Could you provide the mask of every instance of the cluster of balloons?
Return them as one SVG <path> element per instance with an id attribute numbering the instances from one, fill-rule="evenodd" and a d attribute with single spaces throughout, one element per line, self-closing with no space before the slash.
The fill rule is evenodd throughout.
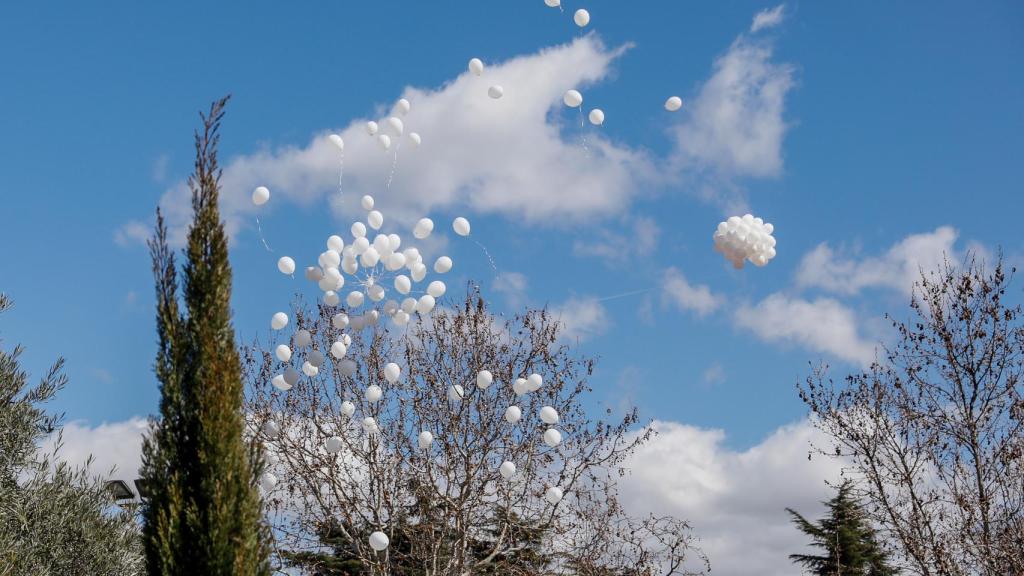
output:
<path id="1" fill-rule="evenodd" d="M 366 126 L 366 132 L 370 137 L 374 137 L 382 150 L 386 151 L 390 149 L 393 143 L 403 136 L 405 132 L 405 126 L 402 118 L 411 110 L 411 104 L 406 98 L 401 98 L 396 103 L 393 109 L 393 115 L 380 121 L 367 121 Z M 421 135 L 416 132 L 408 132 L 408 138 L 413 147 L 418 147 L 422 141 Z M 344 143 L 339 135 L 330 135 L 331 140 L 343 151 Z"/>
<path id="2" fill-rule="evenodd" d="M 766 223 L 760 218 L 756 218 L 749 213 L 741 217 L 733 216 L 719 224 L 713 236 L 715 250 L 723 254 L 726 259 L 732 262 L 735 269 L 741 269 L 746 259 L 758 267 L 765 266 L 776 254 L 776 240 L 772 235 L 774 228 L 771 223 Z"/>
<path id="3" fill-rule="evenodd" d="M 563 99 L 564 104 L 571 108 L 581 108 L 583 101 L 583 96 L 578 90 L 570 89 L 564 94 Z M 588 117 L 589 121 L 595 126 L 599 126 L 603 124 L 605 119 L 605 114 L 600 108 L 594 108 L 589 112 Z"/>

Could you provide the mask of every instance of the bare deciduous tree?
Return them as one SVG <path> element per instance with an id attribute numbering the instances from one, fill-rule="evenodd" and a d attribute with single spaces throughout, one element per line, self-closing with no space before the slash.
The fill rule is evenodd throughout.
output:
<path id="1" fill-rule="evenodd" d="M 910 306 L 915 316 L 911 321 L 891 320 L 899 337 L 866 372 L 849 376 L 840 385 L 828 380 L 824 368 L 816 370 L 799 390 L 821 428 L 836 440 L 829 454 L 850 458 L 875 521 L 884 528 L 911 573 L 926 575 L 971 575 L 1000 576 L 1024 574 L 1024 405 L 1021 377 L 1024 372 L 1024 327 L 1021 322 L 1021 306 L 1006 303 L 1010 282 L 1001 259 L 991 272 L 971 256 L 960 267 L 947 262 L 938 270 L 924 274 L 915 286 Z"/>
<path id="2" fill-rule="evenodd" d="M 459 308 L 439 309 L 398 332 L 379 323 L 352 333 L 345 361 L 333 358 L 324 363 L 316 377 L 305 377 L 287 393 L 267 385 L 282 364 L 256 347 L 247 351 L 251 430 L 266 445 L 280 482 L 267 499 L 283 556 L 317 573 L 466 575 L 473 574 L 697 574 L 707 566 L 686 523 L 672 518 L 629 518 L 616 500 L 616 484 L 626 457 L 650 436 L 650 430 L 631 431 L 638 419 L 635 410 L 615 423 L 589 420 L 581 406 L 595 362 L 577 357 L 558 340 L 559 324 L 544 311 L 532 311 L 504 322 L 491 314 L 480 297 L 472 293 Z M 314 348 L 326 354 L 343 335 L 331 322 L 338 309 L 322 306 L 313 314 L 298 314 L 298 326 L 313 332 Z M 541 440 L 548 426 L 537 415 L 544 405 L 557 409 L 564 441 L 555 448 Z M 539 390 L 519 395 L 513 389 L 513 382 L 536 372 L 545 380 Z M 366 539 L 376 529 L 385 532 L 392 543 L 385 552 L 375 553 Z M 392 384 L 382 374 L 388 361 L 402 366 L 402 376 Z M 491 371 L 495 384 L 483 390 L 475 384 L 479 370 Z M 371 384 L 383 388 L 383 399 L 371 404 L 363 394 Z M 504 418 L 510 405 L 519 406 L 523 418 L 513 425 Z M 267 438 L 264 425 L 272 418 L 283 432 L 275 439 Z M 505 460 L 515 463 L 516 475 L 506 480 L 498 470 Z M 429 449 L 421 449 L 416 438 L 424 430 L 435 438 Z M 565 496 L 556 505 L 547 500 L 551 486 L 561 489 Z M 342 443 L 338 453 L 328 453 L 324 442 L 332 436 Z M 362 420 L 371 417 L 379 431 L 366 433 Z M 355 403 L 355 414 L 345 415 L 343 401 Z M 462 386 L 463 399 L 451 399 L 454 385 Z M 330 541 L 330 554 L 318 553 Z"/>

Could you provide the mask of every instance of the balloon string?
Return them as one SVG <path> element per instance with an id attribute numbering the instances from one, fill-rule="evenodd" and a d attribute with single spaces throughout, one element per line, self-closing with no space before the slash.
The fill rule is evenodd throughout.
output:
<path id="1" fill-rule="evenodd" d="M 478 241 L 473 240 L 475 244 L 479 246 L 483 251 L 488 259 L 489 262 L 496 276 L 498 275 L 498 270 L 496 266 L 495 262 L 491 255 L 485 246 Z"/>
<path id="2" fill-rule="evenodd" d="M 600 302 L 621 298 L 640 294 L 652 291 L 655 288 L 646 288 L 627 292 L 611 296 L 599 298 L 595 301 Z"/>
<path id="3" fill-rule="evenodd" d="M 589 156 L 589 149 L 587 143 L 585 130 L 581 136 L 581 141 L 583 149 L 586 155 Z M 578 108 L 580 117 L 581 129 L 585 129 L 585 121 L 583 113 L 582 103 Z"/>
<path id="4" fill-rule="evenodd" d="M 258 216 L 256 216 L 256 220 L 258 232 L 261 241 L 267 252 L 273 253 L 273 250 L 269 246 L 266 240 L 262 231 L 260 220 Z"/>
<path id="5" fill-rule="evenodd" d="M 399 142 L 396 146 L 394 153 L 393 161 L 388 178 L 386 186 L 386 189 L 389 190 L 397 167 L 398 154 L 400 147 L 401 143 Z"/>
<path id="6" fill-rule="evenodd" d="M 343 193 L 343 187 L 342 189 L 344 170 L 344 155 L 342 151 L 340 161 L 339 177 L 338 186 L 338 194 L 342 202 L 344 200 Z"/>

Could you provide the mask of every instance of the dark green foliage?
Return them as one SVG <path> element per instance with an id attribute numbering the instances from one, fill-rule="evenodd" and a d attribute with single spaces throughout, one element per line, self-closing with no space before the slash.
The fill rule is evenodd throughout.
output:
<path id="1" fill-rule="evenodd" d="M 852 485 L 848 479 L 838 488 L 837 495 L 827 502 L 828 515 L 817 523 L 810 522 L 794 510 L 786 508 L 794 522 L 801 531 L 812 537 L 812 545 L 823 550 L 824 555 L 791 554 L 789 558 L 817 576 L 892 576 L 898 572 L 889 565 L 887 556 L 878 542 L 875 531 L 870 525 L 858 502 L 852 496 Z"/>
<path id="2" fill-rule="evenodd" d="M 227 242 L 218 208 L 220 170 L 217 163 L 218 132 L 227 98 L 213 104 L 208 115 L 201 115 L 204 127 L 195 134 L 196 157 L 195 171 L 188 181 L 192 192 L 193 223 L 189 231 L 181 295 L 185 310 L 180 310 L 176 262 L 167 244 L 167 231 L 158 209 L 156 236 L 150 243 L 156 286 L 158 347 L 155 371 L 161 386 L 160 416 L 144 443 L 142 477 L 151 485 L 151 496 L 143 510 L 146 559 L 150 575 L 252 575 L 269 573 L 269 533 L 262 520 L 260 497 L 255 482 L 260 466 L 259 455 L 244 441 L 243 388 L 230 311 L 231 279 Z"/>
<path id="3" fill-rule="evenodd" d="M 22 348 L 16 347 L 10 352 L 0 349 L 0 575 L 120 576 L 138 574 L 142 564 L 138 531 L 131 514 L 116 511 L 102 479 L 91 476 L 87 467 L 74 468 L 59 460 L 61 415 L 48 414 L 43 406 L 66 384 L 62 360 L 58 361 L 37 385 L 29 387 L 27 374 L 20 367 L 19 358 Z M 56 448 L 49 452 L 40 451 L 39 445 L 52 433 L 58 433 Z M 0 293 L 0 313 L 10 307 L 10 301 Z"/>

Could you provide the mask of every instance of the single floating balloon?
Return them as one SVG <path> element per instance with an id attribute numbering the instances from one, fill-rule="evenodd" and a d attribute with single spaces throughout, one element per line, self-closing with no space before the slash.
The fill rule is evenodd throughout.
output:
<path id="1" fill-rule="evenodd" d="M 377 552 L 381 552 L 388 548 L 389 544 L 389 539 L 387 535 L 379 531 L 374 531 L 369 538 L 369 544 L 372 549 Z"/>
<path id="2" fill-rule="evenodd" d="M 330 348 L 330 352 L 333 357 L 340 360 L 346 355 L 347 351 L 347 347 L 344 343 L 340 341 L 335 341 Z"/>
<path id="3" fill-rule="evenodd" d="M 470 233 L 470 223 L 466 218 L 462 217 L 456 217 L 453 222 L 453 229 L 458 235 L 463 236 L 468 236 Z"/>
<path id="4" fill-rule="evenodd" d="M 504 92 L 502 85 L 493 85 L 488 88 L 488 96 L 493 99 L 499 99 L 503 96 Z"/>
<path id="5" fill-rule="evenodd" d="M 270 492 L 276 486 L 277 480 L 275 475 L 268 471 L 269 472 L 265 472 L 261 475 L 259 480 L 260 486 L 265 492 Z"/>
<path id="6" fill-rule="evenodd" d="M 434 227 L 434 224 L 432 220 L 428 218 L 423 218 L 418 221 L 413 230 L 414 237 L 418 239 L 424 239 L 430 235 Z"/>
<path id="7" fill-rule="evenodd" d="M 389 362 L 391 363 L 386 364 L 383 371 L 385 379 L 390 383 L 395 383 L 399 379 L 401 372 L 399 365 L 393 362 Z"/>
<path id="8" fill-rule="evenodd" d="M 578 91 L 573 89 L 570 89 L 564 94 L 563 99 L 564 104 L 569 107 L 574 108 L 578 107 L 582 104 L 583 100 L 582 94 Z"/>
<path id="9" fill-rule="evenodd" d="M 562 440 L 562 436 L 559 430 L 553 428 L 549 428 L 543 435 L 544 442 L 550 447 L 556 447 L 560 444 Z"/>
<path id="10" fill-rule="evenodd" d="M 504 415 L 504 419 L 510 424 L 514 424 L 518 423 L 521 418 L 522 414 L 521 409 L 517 406 L 514 405 L 507 408 Z"/>
<path id="11" fill-rule="evenodd" d="M 478 372 L 476 379 L 476 384 L 479 389 L 483 390 L 487 388 L 492 385 L 493 381 L 493 376 L 491 372 L 487 370 L 482 370 Z"/>
<path id="12" fill-rule="evenodd" d="M 281 344 L 276 347 L 275 352 L 276 357 L 282 362 L 286 362 L 290 361 L 292 355 L 292 351 L 287 345 Z"/>
<path id="13" fill-rule="evenodd" d="M 338 436 L 331 436 L 326 440 L 325 444 L 325 448 L 327 452 L 333 454 L 338 453 L 342 449 L 343 445 L 343 439 Z"/>
<path id="14" fill-rule="evenodd" d="M 319 369 L 308 361 L 303 363 L 302 369 L 303 373 L 310 377 L 314 377 L 318 375 Z"/>
<path id="15" fill-rule="evenodd" d="M 263 432 L 268 438 L 273 439 L 278 437 L 281 431 L 279 426 L 276 422 L 272 420 L 268 420 L 263 427 Z"/>
<path id="16" fill-rule="evenodd" d="M 672 96 L 666 100 L 664 106 L 667 111 L 674 112 L 678 111 L 682 106 L 682 100 L 677 96 Z"/>
<path id="17" fill-rule="evenodd" d="M 472 58 L 468 64 L 468 70 L 472 73 L 477 76 L 481 75 L 484 69 L 484 65 L 482 61 L 478 58 Z"/>
<path id="18" fill-rule="evenodd" d="M 540 419 L 545 423 L 551 425 L 557 424 L 559 421 L 559 415 L 557 411 L 553 407 L 549 406 L 545 406 L 541 408 L 539 413 Z"/>
<path id="19" fill-rule="evenodd" d="M 350 401 L 342 401 L 341 408 L 341 413 L 347 417 L 351 417 L 355 412 L 356 406 Z"/>
<path id="20" fill-rule="evenodd" d="M 378 143 L 382 150 L 388 150 L 391 145 L 391 138 L 386 134 L 381 134 L 377 136 Z"/>
<path id="21" fill-rule="evenodd" d="M 431 282 L 428 286 L 427 293 L 435 298 L 439 298 L 443 296 L 446 291 L 446 286 L 443 281 L 436 280 Z"/>
<path id="22" fill-rule="evenodd" d="M 591 123 L 596 126 L 599 126 L 603 124 L 605 119 L 605 113 L 600 109 L 594 109 L 589 112 L 588 118 Z"/>
<path id="23" fill-rule="evenodd" d="M 377 123 L 373 121 L 369 121 L 366 125 L 366 130 L 369 135 L 373 136 L 377 134 L 379 128 Z"/>
<path id="24" fill-rule="evenodd" d="M 383 215 L 380 211 L 372 210 L 367 216 L 367 222 L 371 228 L 375 230 L 379 230 L 383 224 Z"/>
<path id="25" fill-rule="evenodd" d="M 435 261 L 434 265 L 434 269 L 435 273 L 441 274 L 449 272 L 453 266 L 453 262 L 451 258 L 447 256 L 441 256 Z"/>
<path id="26" fill-rule="evenodd" d="M 535 373 L 528 376 L 527 381 L 527 390 L 529 391 L 534 392 L 540 389 L 543 383 L 542 377 L 538 374 Z"/>
<path id="27" fill-rule="evenodd" d="M 513 389 L 516 395 L 522 396 L 529 392 L 529 388 L 527 380 L 523 378 L 519 378 L 514 381 L 513 385 Z"/>
<path id="28" fill-rule="evenodd" d="M 375 204 L 375 201 L 372 195 L 364 195 L 361 199 L 361 205 L 363 209 L 369 211 L 373 209 Z"/>
<path id="29" fill-rule="evenodd" d="M 419 147 L 422 140 L 420 134 L 414 132 L 410 132 L 408 136 L 410 141 L 412 142 L 413 147 Z"/>
<path id="30" fill-rule="evenodd" d="M 287 256 L 282 256 L 278 261 L 277 265 L 280 272 L 286 275 L 292 275 L 295 270 L 295 263 L 292 258 Z"/>
<path id="31" fill-rule="evenodd" d="M 434 297 L 429 294 L 424 294 L 426 295 L 421 296 L 417 303 L 416 307 L 416 311 L 422 315 L 429 313 L 435 306 L 436 302 Z"/>
<path id="32" fill-rule="evenodd" d="M 339 235 L 333 235 L 328 238 L 327 243 L 327 248 L 336 252 L 341 253 L 344 248 L 344 241 Z"/>
<path id="33" fill-rule="evenodd" d="M 352 291 L 347 295 L 346 302 L 349 307 L 356 308 L 361 306 L 364 302 L 364 296 L 362 292 L 356 291 Z"/>
<path id="34" fill-rule="evenodd" d="M 338 306 L 340 303 L 340 297 L 336 292 L 332 291 L 326 291 L 324 297 L 324 303 L 328 306 Z"/>
<path id="35" fill-rule="evenodd" d="M 346 328 L 349 324 L 349 316 L 345 313 L 337 313 L 332 318 L 332 324 L 336 329 L 342 330 Z"/>
<path id="36" fill-rule="evenodd" d="M 544 0 L 545 4 L 549 7 L 555 8 L 560 6 L 560 0 Z"/>
<path id="37" fill-rule="evenodd" d="M 505 461 L 499 466 L 499 471 L 502 477 L 506 479 L 506 480 L 511 478 L 515 475 L 516 471 L 516 466 L 513 462 L 509 461 Z"/>
<path id="38" fill-rule="evenodd" d="M 287 326 L 289 319 L 288 315 L 282 312 L 278 312 L 273 315 L 271 321 L 271 325 L 272 329 L 276 330 L 280 330 Z"/>
<path id="39" fill-rule="evenodd" d="M 378 425 L 373 417 L 365 417 L 362 422 L 362 427 L 364 431 L 369 434 L 373 434 L 379 431 Z"/>
<path id="40" fill-rule="evenodd" d="M 383 394 L 382 389 L 376 385 L 372 385 L 366 388 L 365 394 L 366 400 L 371 403 L 375 403 L 380 400 Z"/>
<path id="41" fill-rule="evenodd" d="M 574 15 L 574 21 L 578 27 L 585 27 L 589 24 L 590 20 L 590 15 L 588 11 L 584 9 L 578 9 Z"/>
<path id="42" fill-rule="evenodd" d="M 340 135 L 334 134 L 329 135 L 329 140 L 337 147 L 339 151 L 344 151 L 344 141 Z"/>
<path id="43" fill-rule="evenodd" d="M 393 117 L 388 118 L 388 125 L 393 135 L 400 137 L 404 131 L 404 124 L 400 118 L 392 116 Z"/>
<path id="44" fill-rule="evenodd" d="M 287 383 L 284 378 L 283 374 L 278 374 L 273 377 L 271 381 L 272 385 L 279 390 L 286 391 L 290 390 L 293 387 Z"/>
<path id="45" fill-rule="evenodd" d="M 409 101 L 405 98 L 401 98 L 396 102 L 395 109 L 399 114 L 404 115 L 408 113 L 411 109 L 411 105 Z"/>
<path id="46" fill-rule="evenodd" d="M 464 398 L 465 394 L 463 387 L 457 384 L 451 385 L 448 390 L 448 399 L 451 401 L 456 402 L 460 401 Z"/>
<path id="47" fill-rule="evenodd" d="M 553 486 L 548 488 L 545 495 L 546 500 L 551 504 L 558 504 L 563 497 L 563 491 L 558 487 Z"/>
<path id="48" fill-rule="evenodd" d="M 394 286 L 396 290 L 401 294 L 408 294 L 411 289 L 411 280 L 406 275 L 400 275 L 395 278 L 394 282 Z"/>
<path id="49" fill-rule="evenodd" d="M 432 433 L 428 431 L 422 431 L 418 437 L 418 445 L 421 450 L 425 450 L 430 448 L 434 439 Z"/>
<path id="50" fill-rule="evenodd" d="M 252 196 L 252 200 L 253 204 L 257 206 L 261 206 L 267 202 L 270 197 L 270 193 L 269 189 L 263 186 L 259 186 L 253 191 Z"/>

